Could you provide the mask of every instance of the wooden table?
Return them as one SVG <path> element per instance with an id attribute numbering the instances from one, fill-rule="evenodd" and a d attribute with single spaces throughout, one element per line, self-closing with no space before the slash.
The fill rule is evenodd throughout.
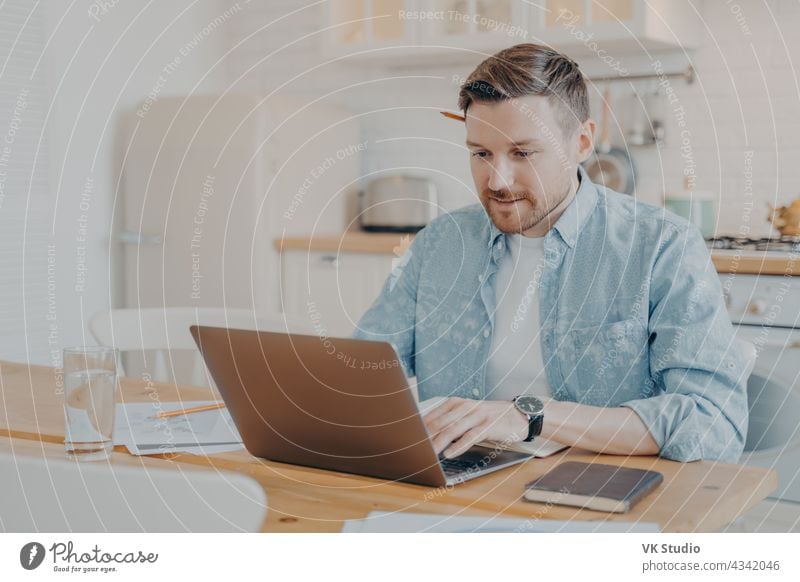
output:
<path id="1" fill-rule="evenodd" d="M 189 464 L 243 473 L 256 479 L 267 492 L 269 508 L 262 531 L 340 531 L 344 520 L 362 518 L 374 510 L 473 515 L 498 515 L 521 518 L 633 521 L 657 522 L 664 531 L 679 532 L 717 531 L 777 489 L 777 475 L 773 470 L 703 461 L 683 464 L 655 457 L 631 457 L 603 455 L 572 449 L 545 459 L 535 459 L 449 489 L 426 487 L 279 463 L 256 458 L 243 451 L 204 457 L 185 453 L 140 457 L 131 456 L 124 447 L 116 447 L 111 462 L 146 467 L 174 467 L 178 464 Z M 566 459 L 576 461 L 597 462 L 657 470 L 664 474 L 664 484 L 627 514 L 615 514 L 521 501 L 524 485 Z M 55 458 L 63 456 L 63 425 L 62 394 L 56 369 L 0 361 L 0 436 L 13 439 L 19 453 Z M 121 381 L 121 399 L 126 402 L 218 399 L 211 389 L 158 383 L 124 377 Z"/>

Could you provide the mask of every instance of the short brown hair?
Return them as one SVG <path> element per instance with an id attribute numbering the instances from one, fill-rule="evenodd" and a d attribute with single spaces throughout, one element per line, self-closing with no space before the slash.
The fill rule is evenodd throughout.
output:
<path id="1" fill-rule="evenodd" d="M 567 133 L 588 119 L 590 114 L 586 82 L 576 63 L 564 55 L 545 46 L 529 43 L 515 45 L 496 53 L 479 64 L 460 88 L 458 106 L 465 114 L 472 101 L 495 102 L 531 95 L 546 96 L 557 105 L 564 132 Z"/>

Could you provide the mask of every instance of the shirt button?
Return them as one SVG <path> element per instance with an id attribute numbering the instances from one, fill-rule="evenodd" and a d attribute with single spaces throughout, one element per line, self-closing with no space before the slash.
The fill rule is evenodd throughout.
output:
<path id="1" fill-rule="evenodd" d="M 497 250 L 502 251 L 504 248 L 504 244 L 502 241 L 498 241 L 495 246 Z"/>
<path id="2" fill-rule="evenodd" d="M 491 333 L 489 329 L 485 329 L 483 333 L 484 338 L 489 338 L 490 334 Z"/>
<path id="3" fill-rule="evenodd" d="M 480 392 L 478 388 L 473 388 L 472 393 L 473 396 L 478 397 L 480 396 Z"/>

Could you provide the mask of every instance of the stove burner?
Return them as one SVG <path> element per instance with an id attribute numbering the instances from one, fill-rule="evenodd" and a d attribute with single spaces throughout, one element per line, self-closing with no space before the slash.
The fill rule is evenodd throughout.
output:
<path id="1" fill-rule="evenodd" d="M 800 236 L 787 236 L 760 238 L 752 238 L 736 236 L 720 236 L 716 237 L 711 237 L 706 239 L 707 246 L 711 249 L 716 250 L 751 250 L 767 252 L 800 252 Z"/>

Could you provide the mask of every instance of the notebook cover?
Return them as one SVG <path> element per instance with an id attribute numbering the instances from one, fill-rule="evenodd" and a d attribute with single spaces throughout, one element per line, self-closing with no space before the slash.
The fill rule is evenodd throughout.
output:
<path id="1" fill-rule="evenodd" d="M 595 463 L 563 462 L 543 476 L 526 485 L 526 499 L 592 508 L 601 508 L 613 511 L 627 511 L 664 480 L 660 472 Z M 610 509 L 616 505 L 620 509 Z"/>

